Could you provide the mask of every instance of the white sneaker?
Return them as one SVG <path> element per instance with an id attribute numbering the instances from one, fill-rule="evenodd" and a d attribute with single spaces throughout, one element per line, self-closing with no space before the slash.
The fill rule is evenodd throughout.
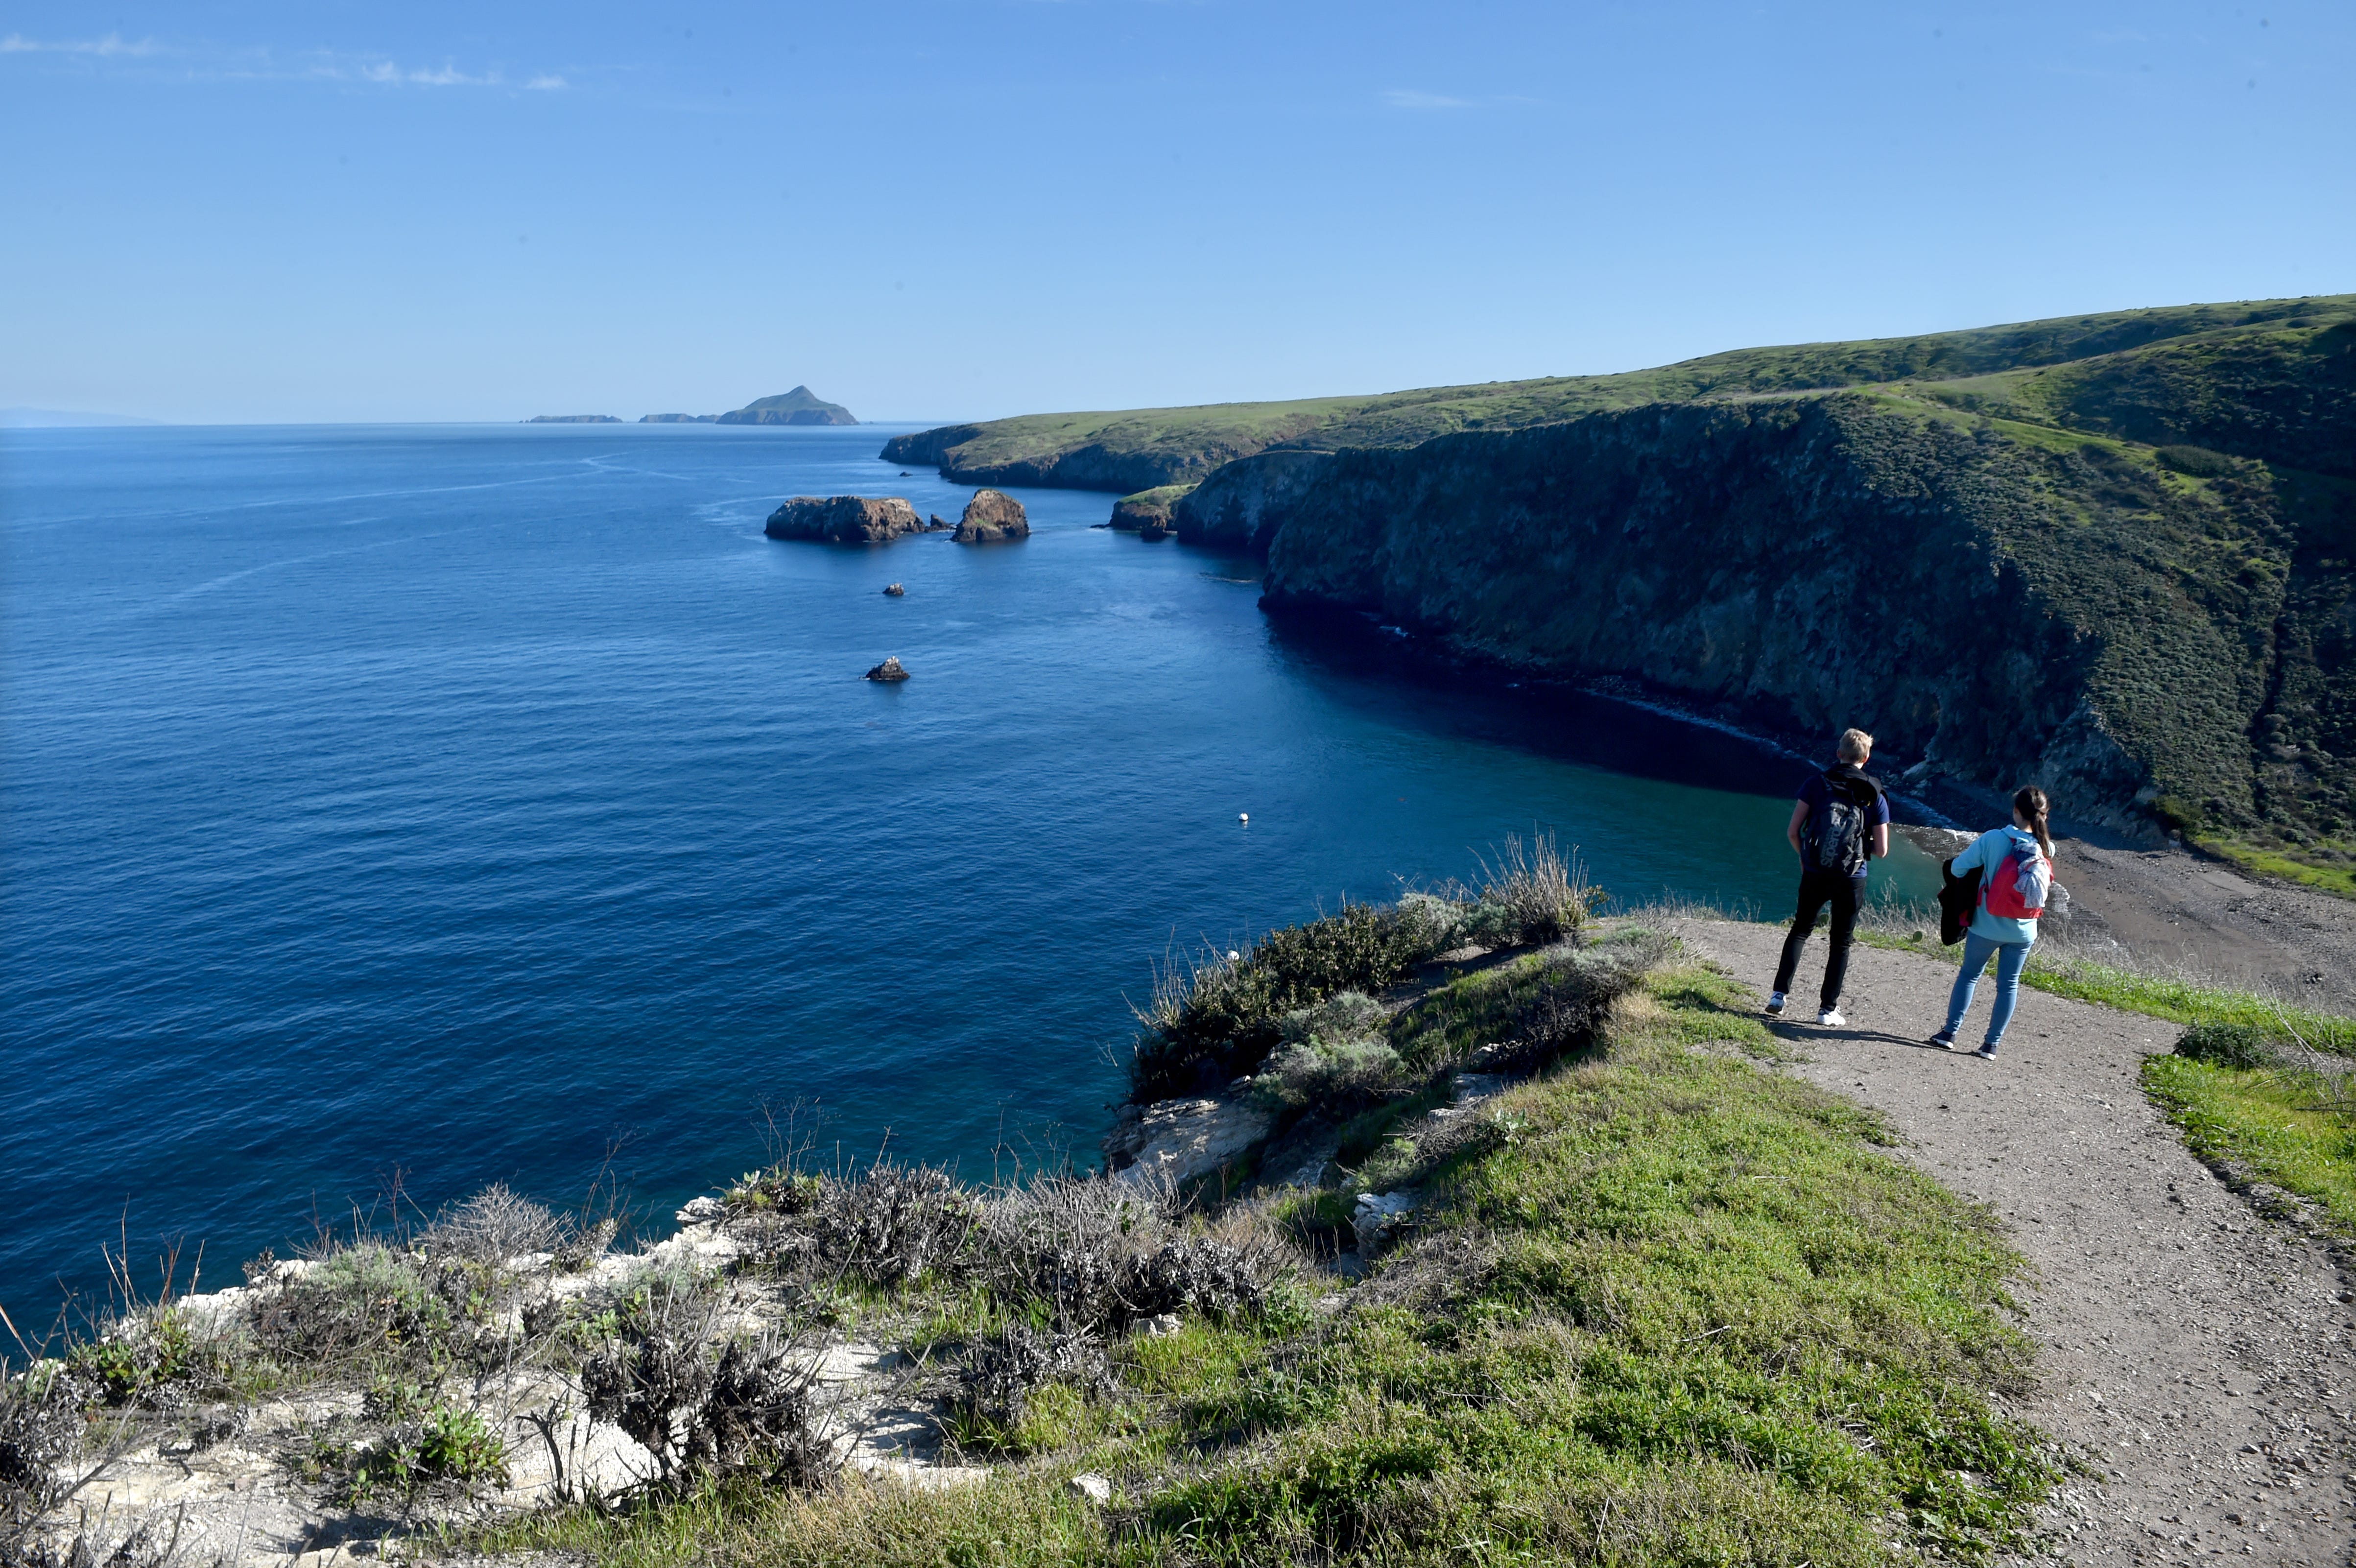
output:
<path id="1" fill-rule="evenodd" d="M 1783 1013 L 1785 1006 L 1785 996 L 1783 993 L 1772 993 L 1763 1011 L 1770 1016 L 1779 1016 Z"/>
<path id="2" fill-rule="evenodd" d="M 1820 1026 L 1838 1027 L 1845 1026 L 1846 1019 L 1837 1009 L 1825 1009 L 1818 1014 L 1816 1022 Z"/>

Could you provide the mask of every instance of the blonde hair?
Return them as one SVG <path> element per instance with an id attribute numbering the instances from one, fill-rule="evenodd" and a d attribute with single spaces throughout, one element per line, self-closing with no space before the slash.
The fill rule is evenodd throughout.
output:
<path id="1" fill-rule="evenodd" d="M 2054 852 L 2049 827 L 2050 802 L 2046 794 L 2038 786 L 2025 786 L 2015 793 L 2013 800 L 2014 811 L 2027 822 L 2042 852 L 2050 861 Z"/>
<path id="2" fill-rule="evenodd" d="M 1862 762 L 1869 757 L 1874 743 L 1872 736 L 1858 728 L 1852 727 L 1844 730 L 1837 740 L 1837 754 L 1841 760 L 1854 763 Z"/>

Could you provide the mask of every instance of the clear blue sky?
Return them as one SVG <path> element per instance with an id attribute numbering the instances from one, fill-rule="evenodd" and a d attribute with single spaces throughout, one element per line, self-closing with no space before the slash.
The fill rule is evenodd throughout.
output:
<path id="1" fill-rule="evenodd" d="M 2116 306 L 2356 290 L 2356 5 L 1857 5 L 1848 6 L 1011 2 L 646 5 L 84 4 L 1 6 L 0 403 L 201 421 L 509 419 L 542 412 L 715 412 L 803 381 L 869 419 L 980 417 L 1027 411 L 1280 397 L 1642 367 L 1744 344 L 1911 333 Z"/>

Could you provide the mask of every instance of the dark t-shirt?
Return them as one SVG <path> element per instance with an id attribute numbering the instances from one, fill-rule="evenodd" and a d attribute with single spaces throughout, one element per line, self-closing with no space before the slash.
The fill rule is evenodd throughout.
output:
<path id="1" fill-rule="evenodd" d="M 1845 781 L 1849 799 L 1858 804 L 1865 812 L 1869 832 L 1873 826 L 1889 824 L 1890 818 L 1887 799 L 1878 780 L 1849 765 L 1842 765 L 1830 772 L 1814 774 L 1802 785 L 1796 798 L 1809 806 L 1809 820 L 1819 820 L 1829 807 L 1834 779 Z M 1869 793 L 1871 798 L 1869 806 L 1865 801 Z"/>

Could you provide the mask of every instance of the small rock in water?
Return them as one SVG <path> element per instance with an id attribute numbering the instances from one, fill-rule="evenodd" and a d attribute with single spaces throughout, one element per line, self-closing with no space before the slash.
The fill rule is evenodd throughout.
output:
<path id="1" fill-rule="evenodd" d="M 864 679 L 874 682 L 894 682 L 905 681 L 910 678 L 909 673 L 894 655 L 890 657 L 866 672 Z"/>
<path id="2" fill-rule="evenodd" d="M 1109 1505 L 1112 1489 L 1108 1479 L 1099 1475 L 1082 1473 L 1073 1477 L 1067 1484 L 1073 1492 L 1098 1505 Z"/>
<path id="3" fill-rule="evenodd" d="M 953 531 L 955 525 L 951 524 L 938 513 L 930 513 L 926 532 Z"/>
<path id="4" fill-rule="evenodd" d="M 887 596 L 904 596 L 905 592 L 904 585 L 896 582 L 886 585 L 881 592 Z"/>

